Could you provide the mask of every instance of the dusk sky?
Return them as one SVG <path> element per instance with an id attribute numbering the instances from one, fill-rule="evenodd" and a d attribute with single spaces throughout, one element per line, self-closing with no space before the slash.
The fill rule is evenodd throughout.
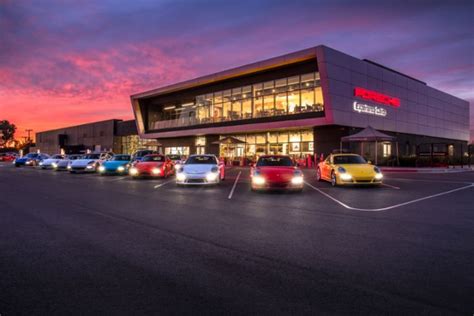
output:
<path id="1" fill-rule="evenodd" d="M 8 119 L 18 126 L 18 136 L 24 135 L 24 129 L 31 128 L 35 132 L 65 126 L 112 118 L 129 119 L 133 117 L 129 98 L 131 94 L 321 44 L 326 45 L 359 58 L 367 58 L 424 81 L 434 87 L 474 103 L 474 1 L 296 1 L 179 1 L 175 0 L 91 1 L 44 1 L 0 0 L 0 119 Z"/>

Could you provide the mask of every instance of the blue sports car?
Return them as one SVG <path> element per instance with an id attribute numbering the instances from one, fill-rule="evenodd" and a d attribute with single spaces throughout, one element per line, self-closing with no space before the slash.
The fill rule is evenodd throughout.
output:
<path id="1" fill-rule="evenodd" d="M 122 174 L 127 175 L 131 164 L 131 159 L 132 159 L 130 155 L 114 155 L 112 159 L 107 161 L 103 162 L 101 166 L 99 166 L 98 170 L 101 175 L 110 174 Z"/>
<path id="2" fill-rule="evenodd" d="M 14 163 L 16 167 L 25 166 L 37 166 L 42 161 L 49 158 L 50 156 L 46 154 L 38 153 L 30 153 L 20 158 L 15 159 Z"/>

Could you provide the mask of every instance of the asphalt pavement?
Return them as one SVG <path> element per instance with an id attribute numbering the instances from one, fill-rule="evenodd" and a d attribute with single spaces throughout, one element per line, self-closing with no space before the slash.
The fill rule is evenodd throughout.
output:
<path id="1" fill-rule="evenodd" d="M 248 169 L 234 168 L 227 170 L 226 180 L 217 187 L 177 187 L 172 179 L 154 180 L 136 180 L 121 176 L 101 176 L 94 174 L 73 174 L 27 168 L 15 168 L 9 164 L 0 164 L 0 315 L 127 314 L 358 314 L 382 314 L 471 315 L 474 311 L 474 172 L 446 174 L 388 174 L 382 187 L 332 187 L 327 183 L 315 181 L 314 170 L 305 170 L 306 185 L 302 193 L 265 192 L 257 193 L 250 191 Z"/>

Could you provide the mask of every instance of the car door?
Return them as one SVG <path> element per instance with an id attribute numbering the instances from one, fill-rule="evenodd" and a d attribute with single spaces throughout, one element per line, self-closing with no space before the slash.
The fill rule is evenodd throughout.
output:
<path id="1" fill-rule="evenodd" d="M 328 179 L 330 178 L 331 167 L 332 155 L 329 155 L 325 160 L 323 164 L 323 168 L 322 173 L 323 178 Z"/>

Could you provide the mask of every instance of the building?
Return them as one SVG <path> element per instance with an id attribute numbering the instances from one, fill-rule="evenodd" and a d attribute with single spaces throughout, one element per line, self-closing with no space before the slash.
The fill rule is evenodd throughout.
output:
<path id="1" fill-rule="evenodd" d="M 88 151 L 112 151 L 115 153 L 131 153 L 140 148 L 149 148 L 156 149 L 156 142 L 149 140 L 139 138 L 137 134 L 136 125 L 134 120 L 125 121 L 114 119 L 84 124 L 36 133 L 36 145 L 35 150 L 51 154 L 63 152 L 70 154 L 75 153 L 82 153 Z"/>
<path id="2" fill-rule="evenodd" d="M 454 156 L 459 156 L 466 151 L 469 138 L 469 107 L 468 102 L 433 88 L 421 81 L 371 61 L 358 59 L 325 46 L 315 47 L 164 87 L 132 95 L 131 101 L 140 138 L 158 140 L 164 153 L 212 153 L 230 158 L 253 157 L 267 153 L 281 153 L 299 157 L 311 154 L 327 154 L 340 147 L 340 137 L 356 133 L 368 126 L 396 137 L 398 143 L 360 144 L 343 144 L 343 149 L 359 152 L 370 158 L 375 156 L 375 149 L 383 162 L 392 158 L 398 148 L 400 156 L 412 156 L 422 153 L 445 153 Z M 218 143 L 220 139 L 228 136 L 235 137 L 244 143 L 227 145 Z"/>

